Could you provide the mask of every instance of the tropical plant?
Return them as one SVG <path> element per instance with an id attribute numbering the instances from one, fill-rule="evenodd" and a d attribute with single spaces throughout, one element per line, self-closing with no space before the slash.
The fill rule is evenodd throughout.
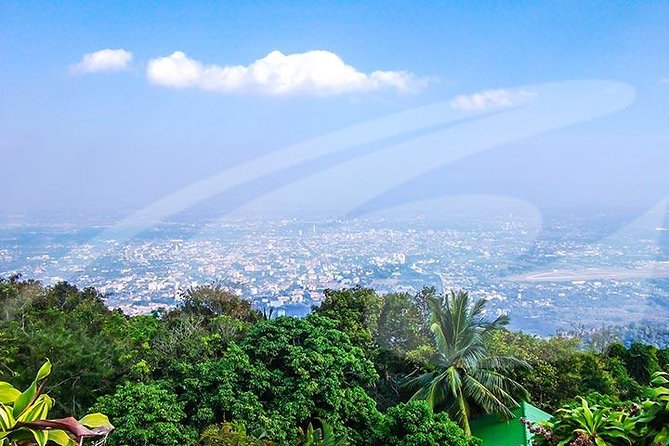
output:
<path id="1" fill-rule="evenodd" d="M 574 408 L 564 408 L 559 410 L 558 413 L 561 417 L 561 424 L 557 426 L 553 429 L 554 434 L 563 439 L 561 443 L 568 444 L 574 441 L 578 438 L 591 442 L 598 446 L 604 446 L 623 443 L 626 444 L 632 444 L 630 440 L 626 435 L 621 423 L 626 417 L 622 412 L 613 412 L 609 408 L 596 405 L 590 406 L 588 402 L 585 398 L 580 398 L 582 404 Z M 568 435 L 562 435 L 564 430 L 572 433 Z"/>
<path id="2" fill-rule="evenodd" d="M 669 373 L 657 372 L 652 377 L 651 382 L 653 387 L 648 390 L 646 395 L 648 399 L 641 403 L 641 414 L 639 415 L 640 431 L 641 441 L 637 444 L 657 446 L 656 445 L 664 446 L 669 445 Z"/>
<path id="3" fill-rule="evenodd" d="M 339 436 L 335 433 L 333 428 L 330 424 L 323 420 L 320 420 L 321 424 L 321 428 L 314 428 L 311 422 L 309 423 L 306 430 L 298 428 L 297 446 L 348 446 L 348 442 L 345 437 Z"/>
<path id="4" fill-rule="evenodd" d="M 514 357 L 491 355 L 487 350 L 486 341 L 492 334 L 508 324 L 508 317 L 503 315 L 491 320 L 485 319 L 484 310 L 486 301 L 482 298 L 471 305 L 468 293 L 452 291 L 445 296 L 435 296 L 428 301 L 431 311 L 431 330 L 434 337 L 437 353 L 432 360 L 433 370 L 410 380 L 407 385 L 421 387 L 411 398 L 426 400 L 433 409 L 445 409 L 467 434 L 471 435 L 469 419 L 474 411 L 497 412 L 508 417 L 514 417 L 508 408 L 518 404 L 513 395 L 519 395 L 523 398 L 528 398 L 527 392 L 522 385 L 509 376 L 513 370 L 530 368 L 527 363 Z"/>
<path id="5" fill-rule="evenodd" d="M 277 444 L 269 440 L 257 438 L 248 433 L 243 423 L 239 422 L 225 422 L 220 424 L 212 425 L 205 429 L 200 437 L 200 444 L 203 446 L 274 446 Z"/>
<path id="6" fill-rule="evenodd" d="M 99 413 L 89 414 L 78 421 L 72 417 L 57 419 L 48 419 L 48 413 L 54 403 L 53 399 L 44 393 L 45 385 L 48 377 L 51 372 L 51 363 L 47 360 L 42 366 L 30 386 L 22 392 L 6 382 L 0 382 L 0 446 L 24 446 L 33 445 L 44 446 L 50 441 L 62 446 L 73 446 L 82 445 L 85 439 L 101 440 L 97 444 L 102 444 L 113 427 L 106 416 Z"/>
<path id="7" fill-rule="evenodd" d="M 528 423 L 531 432 L 535 434 L 533 443 L 538 446 L 563 445 L 628 446 L 669 446 L 669 378 L 669 374 L 657 372 L 651 376 L 652 387 L 646 390 L 646 399 L 639 404 L 630 402 L 624 403 L 615 402 L 601 395 L 591 395 L 587 398 L 579 398 L 580 404 L 568 405 L 558 411 L 554 419 L 535 425 Z M 598 400 L 593 404 L 590 400 Z"/>
<path id="8" fill-rule="evenodd" d="M 260 320 L 262 316 L 260 312 L 252 307 L 250 302 L 228 291 L 220 285 L 205 285 L 187 289 L 187 290 L 181 293 L 181 304 L 177 310 L 184 313 L 210 316 L 227 315 L 236 319 L 252 323 Z"/>

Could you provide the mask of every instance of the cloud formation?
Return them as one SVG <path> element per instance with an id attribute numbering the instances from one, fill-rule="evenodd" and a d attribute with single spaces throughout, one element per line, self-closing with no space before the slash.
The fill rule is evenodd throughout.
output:
<path id="1" fill-rule="evenodd" d="M 195 88 L 227 94 L 242 93 L 277 95 L 301 94 L 306 95 L 331 95 L 355 92 L 366 92 L 385 89 L 393 89 L 400 92 L 411 92 L 424 88 L 427 82 L 406 71 L 374 71 L 370 73 L 362 72 L 344 62 L 337 54 L 327 51 L 318 50 L 285 55 L 279 51 L 274 51 L 249 65 L 220 66 L 215 64 L 205 65 L 201 62 L 190 58 L 183 52 L 177 51 L 168 56 L 150 60 L 147 67 L 147 78 L 152 84 L 175 88 Z"/>
<path id="2" fill-rule="evenodd" d="M 471 95 L 460 95 L 456 97 L 451 102 L 452 107 L 460 110 L 469 111 L 479 111 L 508 108 L 532 101 L 536 95 L 531 92 L 522 90 L 521 91 L 502 89 L 482 91 Z"/>
<path id="3" fill-rule="evenodd" d="M 664 78 L 660 80 L 661 85 L 662 84 L 669 85 L 669 78 Z"/>
<path id="4" fill-rule="evenodd" d="M 123 49 L 105 49 L 90 53 L 85 54 L 80 62 L 70 66 L 71 73 L 78 74 L 104 72 L 114 72 L 123 70 L 128 68 L 131 62 L 133 57 L 132 53 Z"/>

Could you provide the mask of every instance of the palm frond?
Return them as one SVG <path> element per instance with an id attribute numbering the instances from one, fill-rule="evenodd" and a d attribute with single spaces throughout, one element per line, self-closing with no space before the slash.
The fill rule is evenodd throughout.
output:
<path id="1" fill-rule="evenodd" d="M 510 356 L 487 356 L 479 361 L 478 365 L 480 368 L 505 372 L 508 372 L 516 370 L 528 371 L 532 369 L 529 363 L 523 360 Z"/>
<path id="2" fill-rule="evenodd" d="M 500 413 L 509 418 L 514 417 L 506 404 L 509 401 L 504 401 L 500 397 L 500 392 L 503 396 L 506 393 L 500 389 L 493 386 L 489 387 L 475 378 L 471 375 L 466 375 L 463 379 L 463 390 L 467 397 L 474 401 L 475 403 L 489 413 L 494 412 Z M 511 401 L 516 402 L 509 395 Z"/>
<path id="3" fill-rule="evenodd" d="M 434 297 L 428 300 L 431 316 L 430 329 L 434 337 L 437 353 L 432 359 L 432 364 L 437 371 L 424 374 L 409 381 L 408 385 L 419 387 L 411 399 L 426 399 L 433 408 L 445 408 L 462 427 L 468 429 L 469 404 L 474 404 L 488 411 L 498 412 L 511 417 L 510 407 L 517 405 L 514 395 L 526 398 L 528 393 L 521 385 L 508 376 L 512 371 L 529 369 L 529 364 L 516 358 L 503 356 L 491 356 L 486 349 L 486 339 L 494 332 L 501 329 L 509 323 L 508 316 L 503 315 L 491 320 L 485 317 L 486 299 L 480 299 L 471 304 L 468 293 L 451 291 L 445 295 Z"/>

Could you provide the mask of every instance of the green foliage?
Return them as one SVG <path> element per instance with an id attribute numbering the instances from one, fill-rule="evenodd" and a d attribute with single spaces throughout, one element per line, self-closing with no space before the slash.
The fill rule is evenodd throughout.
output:
<path id="1" fill-rule="evenodd" d="M 531 396 L 532 403 L 549 412 L 554 412 L 576 396 L 597 392 L 622 400 L 640 398 L 643 386 L 632 377 L 628 364 L 633 364 L 628 360 L 630 353 L 622 344 L 612 344 L 602 354 L 581 350 L 579 339 L 556 336 L 548 339 L 541 339 L 527 334 L 516 332 L 500 331 L 493 334 L 487 342 L 489 351 L 501 356 L 514 356 L 527 362 L 532 367 L 531 371 L 515 371 L 515 379 L 526 388 Z"/>
<path id="2" fill-rule="evenodd" d="M 190 288 L 181 294 L 181 304 L 177 312 L 194 315 L 198 315 L 203 316 L 207 319 L 211 319 L 216 316 L 226 315 L 234 319 L 252 323 L 257 322 L 262 319 L 262 314 L 258 311 L 253 309 L 250 302 L 231 293 L 220 286 L 214 285 L 207 285 Z"/>
<path id="3" fill-rule="evenodd" d="M 515 370 L 528 368 L 527 363 L 510 356 L 493 356 L 487 351 L 486 340 L 509 322 L 507 316 L 501 316 L 493 320 L 486 320 L 483 315 L 485 300 L 479 300 L 472 305 L 467 292 L 451 293 L 446 296 L 430 300 L 432 312 L 432 329 L 438 354 L 433 359 L 434 370 L 413 379 L 409 384 L 420 387 L 411 399 L 426 400 L 432 408 L 443 408 L 457 421 L 467 434 L 471 434 L 469 419 L 477 408 L 485 412 L 497 412 L 512 417 L 509 407 L 518 405 L 513 394 L 520 394 L 523 398 L 527 398 L 527 391 L 510 376 Z"/>
<path id="4" fill-rule="evenodd" d="M 199 444 L 203 446 L 271 446 L 275 444 L 269 440 L 261 440 L 247 433 L 244 425 L 239 422 L 226 422 L 210 426 L 204 430 L 200 438 Z"/>
<path id="5" fill-rule="evenodd" d="M 652 387 L 646 393 L 646 400 L 641 403 L 641 413 L 638 418 L 639 424 L 637 428 L 639 431 L 638 439 L 641 440 L 637 444 L 644 446 L 655 446 L 660 445 L 665 446 L 669 445 L 669 374 L 661 372 L 656 372 L 651 378 Z"/>
<path id="6" fill-rule="evenodd" d="M 305 430 L 298 428 L 297 446 L 348 446 L 349 443 L 345 437 L 338 436 L 331 425 L 321 419 L 321 428 L 314 428 L 311 422 Z"/>
<path id="7" fill-rule="evenodd" d="M 225 420 L 240 420 L 254 436 L 264 432 L 271 438 L 285 444 L 295 439 L 294 427 L 304 425 L 315 418 L 321 418 L 350 427 L 355 425 L 355 434 L 361 439 L 371 431 L 379 415 L 373 402 L 364 391 L 377 377 L 372 364 L 360 348 L 352 345 L 346 335 L 338 330 L 334 321 L 317 315 L 302 319 L 284 317 L 257 323 L 239 345 L 232 344 L 221 359 L 193 365 L 184 365 L 182 377 L 178 379 L 193 425 L 204 426 Z"/>
<path id="8" fill-rule="evenodd" d="M 0 378 L 14 380 L 19 386 L 27 386 L 32 379 L 29 374 L 19 372 L 30 370 L 45 357 L 53 358 L 54 371 L 50 379 L 48 391 L 56 401 L 53 412 L 58 415 L 72 414 L 82 416 L 99 395 L 109 393 L 125 371 L 119 360 L 126 346 L 118 343 L 105 329 L 112 320 L 118 317 L 126 319 L 106 308 L 101 294 L 90 288 L 80 291 L 75 287 L 63 282 L 47 289 L 30 282 L 26 284 L 17 283 L 13 285 L 23 304 L 17 308 L 10 302 L 6 303 L 11 309 L 2 308 L 13 314 L 10 320 L 0 321 L 0 332 L 11 338 L 15 346 L 12 357 L 11 373 L 0 367 Z"/>
<path id="9" fill-rule="evenodd" d="M 265 410 L 258 396 L 248 389 L 248 382 L 257 379 L 266 381 L 268 376 L 263 376 L 251 362 L 247 354 L 237 345 L 233 343 L 221 359 L 192 364 L 183 364 L 179 375 L 175 376 L 175 385 L 179 391 L 189 417 L 188 423 L 200 428 L 225 420 L 231 420 L 243 421 L 254 431 L 262 432 L 270 423 L 268 419 L 258 416 L 264 414 Z"/>
<path id="10" fill-rule="evenodd" d="M 567 408 L 558 410 L 558 416 L 561 416 L 562 421 L 561 428 L 566 429 L 569 436 L 569 443 L 580 437 L 584 437 L 600 446 L 604 444 L 614 444 L 618 440 L 622 440 L 629 443 L 629 438 L 627 438 L 619 418 L 626 418 L 625 413 L 612 411 L 606 407 L 596 406 L 590 407 L 587 400 L 582 398 L 580 407 L 573 408 Z M 561 431 L 556 429 L 555 434 L 560 435 Z"/>
<path id="11" fill-rule="evenodd" d="M 158 383 L 149 384 L 139 383 L 126 383 L 119 386 L 113 394 L 100 397 L 93 408 L 109 415 L 116 425 L 114 432 L 109 436 L 108 445 L 113 446 L 119 445 L 140 446 L 184 446 L 196 444 L 197 435 L 194 429 L 182 424 L 185 418 L 183 403 L 178 402 L 177 395 Z"/>
<path id="12" fill-rule="evenodd" d="M 669 379 L 666 373 L 656 372 L 651 378 L 652 386 L 645 393 L 646 399 L 639 404 L 632 403 L 620 404 L 600 395 L 597 403 L 592 404 L 584 398 L 579 398 L 579 404 L 569 404 L 558 411 L 555 418 L 538 426 L 532 426 L 531 430 L 535 433 L 534 442 L 537 446 L 560 445 L 632 446 L 669 446 Z"/>
<path id="13" fill-rule="evenodd" d="M 624 432 L 643 446 L 641 439 L 665 435 L 666 411 L 660 396 L 643 393 L 655 371 L 669 367 L 669 351 L 641 345 L 613 345 L 599 353 L 583 350 L 581 340 L 557 337 L 546 340 L 498 329 L 507 320 L 487 321 L 480 311 L 484 303 L 465 304 L 466 295 L 452 295 L 443 300 L 430 288 L 413 295 L 395 293 L 382 296 L 361 287 L 327 292 L 324 304 L 305 319 L 275 318 L 252 309 L 249 303 L 216 286 L 194 288 L 184 293 L 180 306 L 167 312 L 130 317 L 106 307 L 104 297 L 93 289 L 80 290 L 66 282 L 49 287 L 16 276 L 0 280 L 0 379 L 13 382 L 18 388 L 30 389 L 34 380 L 33 370 L 46 356 L 55 359 L 49 381 L 35 384 L 42 402 L 55 416 L 82 415 L 92 407 L 105 410 L 119 427 L 110 440 L 113 445 L 194 445 L 200 437 L 201 444 L 296 445 L 300 436 L 324 442 L 327 429 L 337 441 L 344 439 L 356 446 L 455 444 L 472 441 L 443 413 L 425 412 L 425 402 L 404 403 L 413 392 L 400 384 L 417 375 L 426 386 L 420 394 L 464 424 L 463 414 L 471 416 L 490 410 L 504 411 L 495 398 L 506 405 L 526 397 L 524 389 L 530 390 L 534 404 L 553 412 L 577 395 L 584 395 L 591 412 L 602 411 L 607 422 L 627 414 Z M 72 426 L 73 418 L 49 421 L 51 428 Z M 640 410 L 649 419 L 628 424 L 633 410 Z M 17 395 L 6 383 L 0 386 L 0 396 Z M 531 373 L 519 366 L 514 357 L 533 365 Z M 583 410 L 581 400 L 569 410 Z M 465 321 L 455 331 L 455 320 Z M 326 419 L 332 428 L 319 424 Z"/>
<path id="14" fill-rule="evenodd" d="M 372 356 L 380 380 L 371 392 L 373 396 L 381 408 L 385 409 L 409 398 L 410 394 L 402 385 L 407 375 L 418 370 L 423 371 L 434 352 L 430 339 L 423 329 L 424 322 L 421 313 L 414 303 L 414 297 L 406 293 L 392 293 L 384 296 L 376 330 L 374 337 L 378 347 Z"/>
<path id="15" fill-rule="evenodd" d="M 383 296 L 383 302 L 378 320 L 375 337 L 380 348 L 403 355 L 424 345 L 429 343 L 429 339 L 421 329 L 423 323 L 422 316 L 417 308 L 414 304 L 411 296 L 405 293 L 391 293 Z"/>
<path id="16" fill-rule="evenodd" d="M 319 307 L 313 308 L 313 313 L 319 315 L 327 317 L 337 322 L 336 328 L 347 334 L 353 344 L 369 349 L 374 347 L 374 336 L 377 331 L 380 313 L 382 306 L 382 299 L 373 290 L 359 287 L 339 290 L 324 290 L 325 298 Z"/>
<path id="17" fill-rule="evenodd" d="M 159 377 L 169 377 L 177 373 L 183 363 L 191 364 L 219 358 L 224 354 L 229 343 L 243 338 L 253 324 L 263 319 L 261 313 L 251 307 L 249 302 L 217 286 L 202 286 L 187 290 L 182 296 L 182 302 L 180 306 L 162 315 L 161 323 L 151 341 L 152 356 L 148 361 L 154 373 Z"/>
<path id="18" fill-rule="evenodd" d="M 86 415 L 79 421 L 73 418 L 59 419 L 49 419 L 48 414 L 53 405 L 53 399 L 43 392 L 45 383 L 52 370 L 52 365 L 48 360 L 39 370 L 35 378 L 25 391 L 21 392 L 7 382 L 0 382 L 0 446 L 25 446 L 34 445 L 43 446 L 50 442 L 63 446 L 78 446 L 84 439 L 105 437 L 113 428 L 106 416 L 99 413 Z"/>
<path id="19" fill-rule="evenodd" d="M 379 426 L 376 436 L 376 445 L 381 446 L 472 446 L 478 444 L 476 440 L 468 437 L 458 425 L 449 419 L 447 413 L 434 414 L 426 401 L 412 401 L 405 404 L 400 404 L 389 409 L 385 415 L 383 421 Z"/>
<path id="20" fill-rule="evenodd" d="M 625 349 L 621 344 L 614 344 L 607 349 L 607 356 L 617 358 L 623 361 L 631 377 L 637 382 L 642 385 L 649 385 L 651 377 L 654 373 L 660 371 L 660 365 L 658 359 L 658 349 L 652 346 L 633 343 L 629 349 Z"/>
<path id="21" fill-rule="evenodd" d="M 213 321 L 206 321 L 205 317 L 188 313 L 182 313 L 176 311 L 165 316 L 159 329 L 151 344 L 151 348 L 153 355 L 151 362 L 158 377 L 168 377 L 177 373 L 181 363 L 195 363 L 220 357 L 224 353 L 226 345 L 224 336 L 217 332 L 216 327 Z M 228 316 L 219 316 L 216 318 L 225 318 Z M 243 323 L 234 320 L 234 324 Z"/>

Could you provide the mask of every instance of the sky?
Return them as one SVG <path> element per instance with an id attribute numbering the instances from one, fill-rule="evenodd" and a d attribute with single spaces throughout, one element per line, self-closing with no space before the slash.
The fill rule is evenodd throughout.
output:
<path id="1" fill-rule="evenodd" d="M 0 3 L 0 160 L 0 221 L 13 221 L 17 216 L 111 214 L 124 218 L 149 209 L 158 218 L 203 207 L 216 212 L 244 206 L 258 213 L 282 211 L 297 214 L 326 210 L 341 214 L 444 196 L 490 195 L 523 200 L 538 208 L 574 206 L 592 208 L 623 206 L 649 210 L 669 194 L 669 2 L 597 1 L 313 2 L 39 2 L 6 0 Z M 600 93 L 620 94 L 615 105 Z"/>

